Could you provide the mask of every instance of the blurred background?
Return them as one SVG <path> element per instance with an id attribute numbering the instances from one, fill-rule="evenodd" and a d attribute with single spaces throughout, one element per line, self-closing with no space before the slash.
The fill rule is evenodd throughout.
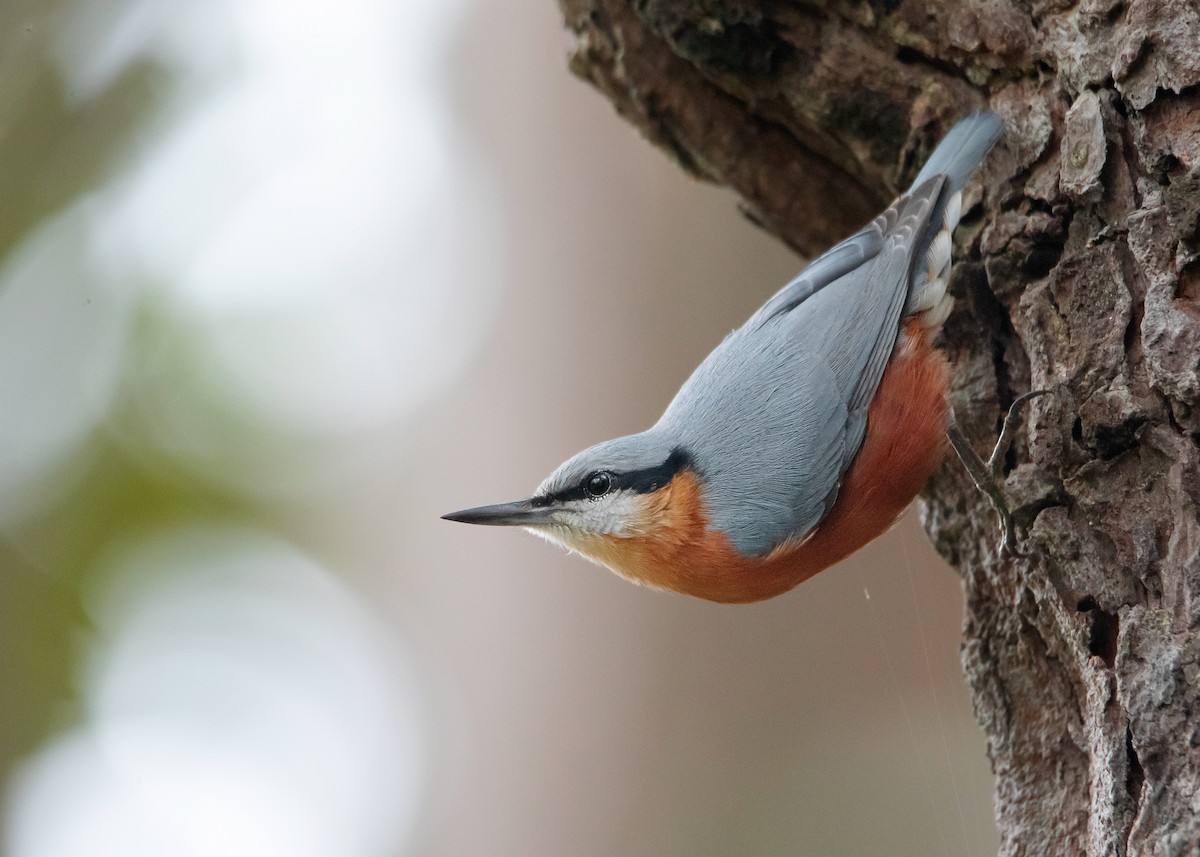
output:
<path id="1" fill-rule="evenodd" d="M 640 589 L 524 534 L 440 522 L 443 511 L 523 496 L 560 461 L 589 443 L 649 426 L 697 361 L 803 263 L 740 217 L 731 193 L 690 182 L 564 68 L 568 42 L 552 0 L 304 0 L 9 0 L 0 7 L 0 814 L 8 857 L 469 857 L 784 855 L 982 855 L 995 852 L 990 772 L 958 665 L 959 579 L 935 557 L 910 513 L 898 528 L 847 562 L 771 603 L 729 608 Z"/>

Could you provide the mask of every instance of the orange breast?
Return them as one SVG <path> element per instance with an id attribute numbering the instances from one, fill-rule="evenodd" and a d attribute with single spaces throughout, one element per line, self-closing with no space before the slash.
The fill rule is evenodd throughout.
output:
<path id="1" fill-rule="evenodd" d="M 647 515 L 654 521 L 653 536 L 627 538 L 593 537 L 578 546 L 584 552 L 632 580 L 719 602 L 751 602 L 779 595 L 854 552 L 890 527 L 928 480 L 945 453 L 948 410 L 945 398 L 948 372 L 944 357 L 930 346 L 923 325 L 910 318 L 870 407 L 864 443 L 842 482 L 834 507 L 813 533 L 801 541 L 783 544 L 763 559 L 742 556 L 723 534 L 709 529 L 700 485 L 693 473 L 682 471 L 667 488 L 647 496 Z"/>

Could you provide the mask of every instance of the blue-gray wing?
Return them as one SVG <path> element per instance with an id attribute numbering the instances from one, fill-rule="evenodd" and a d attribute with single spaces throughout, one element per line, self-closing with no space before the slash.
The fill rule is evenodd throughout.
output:
<path id="1" fill-rule="evenodd" d="M 870 225 L 823 255 L 718 347 L 687 382 L 658 424 L 693 451 L 705 482 L 711 525 L 725 533 L 744 555 L 765 555 L 785 540 L 812 532 L 833 504 L 841 480 L 863 441 L 868 410 L 898 336 L 901 318 L 913 277 L 920 275 L 931 236 L 930 217 L 937 210 L 943 179 L 937 176 L 899 200 Z"/>
<path id="2" fill-rule="evenodd" d="M 869 225 L 824 253 L 764 304 L 748 323 L 749 327 L 757 327 L 779 314 L 788 312 L 816 293 L 877 256 L 883 247 L 884 238 L 901 225 L 900 220 L 910 213 L 902 208 L 908 200 L 930 199 L 935 207 L 926 214 L 926 227 L 936 231 L 942 224 L 942 208 L 947 198 L 962 190 L 966 182 L 1001 136 L 1004 124 L 997 115 L 986 111 L 978 111 L 961 120 L 947 133 L 925 164 L 906 194 Z M 916 235 L 918 243 L 923 243 L 924 236 Z"/>
<path id="3" fill-rule="evenodd" d="M 794 279 L 780 290 L 765 303 L 748 322 L 749 327 L 759 327 L 776 316 L 788 312 L 832 282 L 858 268 L 878 254 L 883 244 L 883 235 L 877 219 L 859 232 L 830 249 L 811 263 Z"/>
<path id="4" fill-rule="evenodd" d="M 828 251 L 767 302 L 744 326 L 730 335 L 697 369 L 652 431 L 664 432 L 665 442 L 687 444 L 702 472 L 712 525 L 727 534 L 741 553 L 764 555 L 789 538 L 803 537 L 817 526 L 834 503 L 841 480 L 863 442 L 868 411 L 896 343 L 906 303 L 916 312 L 927 281 L 930 246 L 952 208 L 956 220 L 957 194 L 1001 134 L 1004 125 L 996 115 L 980 111 L 957 124 L 935 150 L 911 189 L 870 225 Z"/>

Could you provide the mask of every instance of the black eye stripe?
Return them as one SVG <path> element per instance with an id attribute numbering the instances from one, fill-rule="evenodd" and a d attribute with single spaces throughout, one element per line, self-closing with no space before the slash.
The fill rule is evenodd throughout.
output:
<path id="1" fill-rule="evenodd" d="M 669 457 L 660 465 L 633 471 L 619 472 L 609 470 L 589 472 L 579 483 L 546 495 L 545 501 L 567 502 L 572 500 L 591 499 L 620 490 L 628 490 L 637 493 L 650 493 L 666 486 L 681 470 L 692 467 L 691 457 L 682 447 L 674 449 Z M 589 480 L 601 474 L 606 476 L 611 480 L 607 491 L 600 494 L 592 494 L 588 489 Z"/>
<path id="2" fill-rule="evenodd" d="M 683 448 L 676 448 L 663 464 L 652 467 L 617 475 L 615 487 L 627 489 L 640 493 L 650 493 L 666 486 L 682 470 L 691 466 L 691 458 Z"/>

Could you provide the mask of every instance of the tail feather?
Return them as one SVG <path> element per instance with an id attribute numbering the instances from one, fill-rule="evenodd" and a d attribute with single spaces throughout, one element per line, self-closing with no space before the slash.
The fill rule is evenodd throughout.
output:
<path id="1" fill-rule="evenodd" d="M 977 111 L 957 123 L 935 149 L 913 183 L 911 190 L 916 188 L 934 176 L 941 174 L 947 177 L 945 191 L 947 197 L 961 191 L 970 175 L 979 167 L 983 159 L 999 139 L 1003 131 L 1003 122 L 996 114 L 986 111 Z"/>

